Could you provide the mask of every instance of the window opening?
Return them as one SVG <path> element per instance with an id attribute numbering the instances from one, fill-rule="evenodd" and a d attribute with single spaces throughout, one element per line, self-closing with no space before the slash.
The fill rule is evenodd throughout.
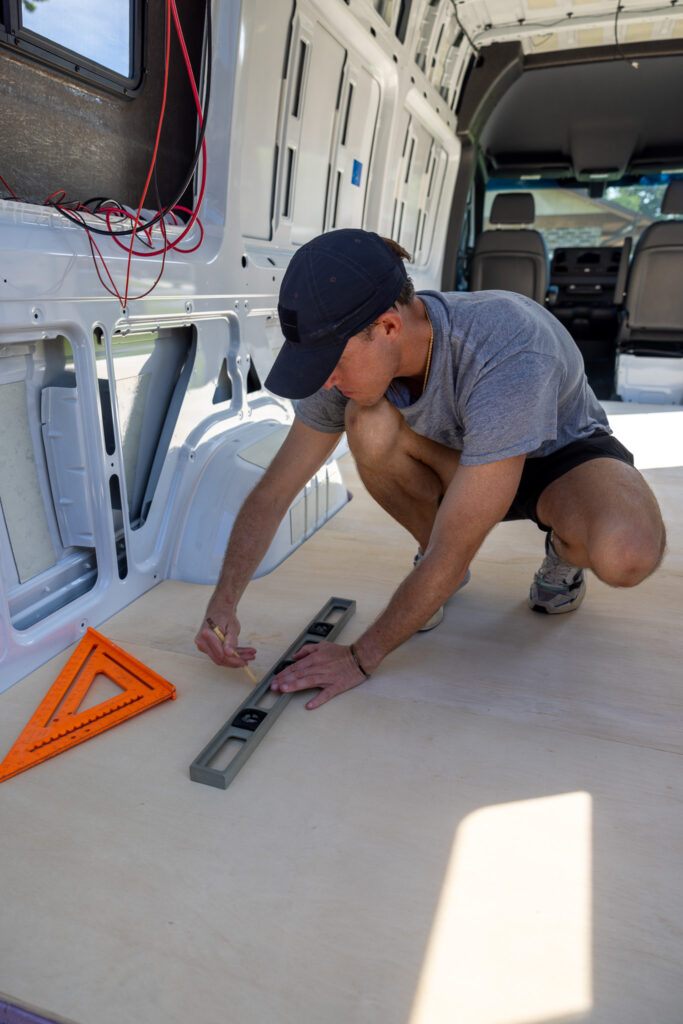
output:
<path id="1" fill-rule="evenodd" d="M 412 162 L 415 144 L 415 139 L 414 136 L 411 140 L 410 149 L 407 162 L 404 183 L 408 183 L 410 176 Z"/>
<path id="2" fill-rule="evenodd" d="M 461 31 L 456 39 L 447 50 L 440 82 L 439 87 L 439 93 L 446 102 L 450 104 L 455 84 L 454 77 L 458 59 L 460 46 L 464 36 Z"/>
<path id="3" fill-rule="evenodd" d="M 401 43 L 405 42 L 406 33 L 410 14 L 411 4 L 411 0 L 401 0 L 396 25 L 396 33 L 397 37 Z"/>
<path id="4" fill-rule="evenodd" d="M 421 233 L 420 229 L 423 216 L 423 211 L 420 209 L 418 209 L 417 214 L 416 229 L 413 249 L 413 253 L 417 255 L 417 253 L 421 247 L 419 243 L 420 238 L 423 231 Z"/>
<path id="5" fill-rule="evenodd" d="M 262 385 L 252 357 L 250 360 L 250 364 L 247 379 L 247 393 L 252 393 L 261 390 Z"/>
<path id="6" fill-rule="evenodd" d="M 305 67 L 307 47 L 306 42 L 302 40 L 299 44 L 298 66 L 295 83 L 295 87 L 292 105 L 292 117 L 297 118 L 300 116 L 303 81 Z"/>
<path id="7" fill-rule="evenodd" d="M 422 21 L 416 54 L 415 55 L 415 61 L 423 72 L 426 71 L 427 53 L 437 15 L 438 7 L 441 0 L 429 0 L 429 2 Z"/>
<path id="8" fill-rule="evenodd" d="M 295 150 L 291 147 L 287 147 L 285 185 L 283 208 L 282 215 L 286 218 L 290 217 L 293 181 L 293 167 Z"/>
<path id="9" fill-rule="evenodd" d="M 606 186 L 602 195 L 591 195 L 591 184 L 568 188 L 550 180 L 542 183 L 520 180 L 495 179 L 489 182 L 485 196 L 484 215 L 484 228 L 491 228 L 489 217 L 493 200 L 498 193 L 519 190 L 530 192 L 534 198 L 535 212 L 534 229 L 539 231 L 544 237 L 549 253 L 561 248 L 584 247 L 621 246 L 625 237 L 632 237 L 634 247 L 643 230 L 660 218 L 662 200 L 670 175 L 648 175 L 637 181 L 631 180 Z"/>
<path id="10" fill-rule="evenodd" d="M 142 76 L 142 47 L 143 7 L 142 0 L 5 0 L 3 21 L 10 41 L 20 51 L 37 59 L 124 92 L 132 92 L 139 86 Z"/>
<path id="11" fill-rule="evenodd" d="M 397 240 L 401 238 L 403 219 L 405 208 L 405 203 L 401 201 L 400 208 L 398 226 L 396 235 L 394 236 Z"/>
<path id="12" fill-rule="evenodd" d="M 125 579 L 128 573 L 124 526 L 123 522 L 121 490 L 118 476 L 114 474 L 110 478 L 110 500 L 112 512 L 112 518 L 116 547 L 118 574 L 120 579 Z"/>
<path id="13" fill-rule="evenodd" d="M 342 172 L 337 170 L 336 179 L 336 183 L 334 204 L 332 222 L 332 227 L 335 228 L 337 223 L 338 206 L 340 193 L 342 182 Z"/>
<path id="14" fill-rule="evenodd" d="M 348 134 L 349 122 L 352 100 L 354 89 L 353 83 L 350 83 L 349 86 L 347 103 L 344 124 L 341 141 L 341 145 L 346 145 Z"/>
<path id="15" fill-rule="evenodd" d="M 217 385 L 212 400 L 212 405 L 220 404 L 231 400 L 233 395 L 232 381 L 228 372 L 226 358 L 222 362 L 218 377 Z"/>
<path id="16" fill-rule="evenodd" d="M 432 58 L 432 68 L 435 68 L 437 64 L 437 60 L 439 52 L 443 38 L 445 23 L 442 23 L 439 33 L 433 57 Z"/>
<path id="17" fill-rule="evenodd" d="M 434 181 L 437 163 L 437 159 L 435 154 L 432 154 L 432 163 L 427 194 L 427 198 L 431 197 Z"/>
<path id="18" fill-rule="evenodd" d="M 391 25 L 394 7 L 394 0 L 374 0 L 374 6 L 376 10 L 388 25 Z"/>
<path id="19" fill-rule="evenodd" d="M 100 392 L 109 388 L 115 395 L 118 426 L 118 439 L 123 463 L 128 516 L 132 530 L 141 527 L 146 520 L 170 442 L 194 360 L 195 344 L 193 328 L 186 328 L 114 337 L 111 345 L 115 379 L 115 390 L 107 378 L 106 360 L 98 360 L 98 377 L 107 382 Z"/>

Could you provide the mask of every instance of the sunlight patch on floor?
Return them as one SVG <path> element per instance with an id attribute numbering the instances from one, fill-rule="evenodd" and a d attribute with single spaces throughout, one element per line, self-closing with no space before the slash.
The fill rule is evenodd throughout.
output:
<path id="1" fill-rule="evenodd" d="M 591 934 L 592 799 L 586 792 L 576 792 L 479 809 L 464 819 L 457 830 L 409 1024 L 537 1024 L 571 1018 L 589 1011 L 592 1005 Z"/>

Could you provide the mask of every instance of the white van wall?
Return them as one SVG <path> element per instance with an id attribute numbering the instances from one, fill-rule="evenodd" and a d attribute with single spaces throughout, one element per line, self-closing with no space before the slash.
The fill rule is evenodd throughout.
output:
<path id="1" fill-rule="evenodd" d="M 369 3 L 214 0 L 211 105 L 207 129 L 207 188 L 202 208 L 203 242 L 194 253 L 168 252 L 160 283 L 147 296 L 122 304 L 103 290 L 86 235 L 47 207 L 0 200 L 0 252 L 3 268 L 0 313 L 0 507 L 0 689 L 7 687 L 167 576 L 212 583 L 239 505 L 266 465 L 292 418 L 291 406 L 261 388 L 282 340 L 277 318 L 277 295 L 282 274 L 295 248 L 321 231 L 356 225 L 396 237 L 415 256 L 410 271 L 418 287 L 439 287 L 448 215 L 460 152 L 452 107 L 468 54 L 436 45 L 451 5 L 413 2 L 409 21 L 398 30 L 399 6 Z M 348 500 L 333 459 L 295 501 L 259 571 L 270 571 Z M 130 295 L 145 293 L 162 267 L 157 258 L 132 260 Z M 128 257 L 104 236 L 97 240 L 113 278 L 122 290 Z M 197 225 L 184 245 L 200 242 Z"/>

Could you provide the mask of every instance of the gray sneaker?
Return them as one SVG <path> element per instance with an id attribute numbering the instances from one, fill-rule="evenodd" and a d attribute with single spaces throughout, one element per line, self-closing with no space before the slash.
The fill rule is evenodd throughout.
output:
<path id="1" fill-rule="evenodd" d="M 586 587 L 583 570 L 561 559 L 553 549 L 549 532 L 546 537 L 546 556 L 531 585 L 528 603 L 531 609 L 537 612 L 549 614 L 562 614 L 578 608 L 585 595 Z"/>
<path id="2" fill-rule="evenodd" d="M 427 621 L 418 631 L 423 632 L 431 630 L 440 624 L 444 616 L 444 609 L 443 604 Z M 470 570 L 468 569 L 459 587 L 457 588 L 456 593 L 461 589 L 469 582 L 471 577 Z M 413 567 L 417 566 L 423 557 L 423 553 L 420 548 L 414 558 Z"/>

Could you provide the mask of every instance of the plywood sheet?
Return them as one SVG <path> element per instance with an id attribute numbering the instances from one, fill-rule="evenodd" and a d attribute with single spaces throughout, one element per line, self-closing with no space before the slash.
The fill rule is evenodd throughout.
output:
<path id="1" fill-rule="evenodd" d="M 647 471 L 669 519 L 669 550 L 659 575 L 634 591 L 614 591 L 592 578 L 581 610 L 558 621 L 528 612 L 525 593 L 542 556 L 542 534 L 529 524 L 504 524 L 492 532 L 472 566 L 472 582 L 448 603 L 444 624 L 392 653 L 369 682 L 310 713 L 296 697 L 227 792 L 189 782 L 188 764 L 252 687 L 242 672 L 215 668 L 192 645 L 211 588 L 164 582 L 100 629 L 178 687 L 178 698 L 0 787 L 0 881 L 4 900 L 0 936 L 0 990 L 84 1024 L 119 1024 L 122 1019 L 168 1024 L 190 1020 L 291 1024 L 507 1024 L 588 1021 L 592 1024 L 681 1024 L 683 894 L 680 887 L 683 705 L 680 683 L 680 607 L 683 537 L 677 516 L 683 489 L 683 469 Z M 345 476 L 356 498 L 273 574 L 252 583 L 241 609 L 243 640 L 259 647 L 255 672 L 264 675 L 309 617 L 333 593 L 359 602 L 349 639 L 370 623 L 412 564 L 413 543 L 369 501 L 345 458 Z M 55 674 L 58 658 L 0 697 L 0 748 L 8 747 Z"/>

